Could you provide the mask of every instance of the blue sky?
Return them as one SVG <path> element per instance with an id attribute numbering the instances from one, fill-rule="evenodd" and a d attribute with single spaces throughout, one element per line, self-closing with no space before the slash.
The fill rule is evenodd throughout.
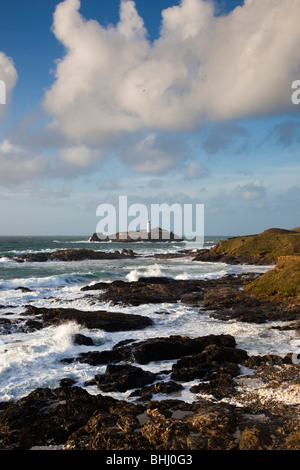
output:
<path id="1" fill-rule="evenodd" d="M 290 228 L 299 226 L 300 176 L 300 107 L 291 103 L 292 82 L 300 78 L 299 26 L 300 0 L 290 4 L 284 0 L 223 1 L 187 0 L 124 1 L 114 0 L 46 0 L 9 0 L 0 3 L 0 79 L 7 84 L 7 103 L 0 106 L 0 235 L 89 235 L 95 231 L 97 205 L 108 202 L 116 204 L 120 195 L 127 195 L 132 203 L 205 204 L 205 235 L 234 235 L 260 232 L 270 227 Z"/>

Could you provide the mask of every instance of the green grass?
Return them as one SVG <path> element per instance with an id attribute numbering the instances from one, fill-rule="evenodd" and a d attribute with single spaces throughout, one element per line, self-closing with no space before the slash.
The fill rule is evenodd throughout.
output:
<path id="1" fill-rule="evenodd" d="M 227 239 L 220 242 L 210 250 L 211 254 L 244 255 L 253 256 L 259 258 L 269 259 L 271 262 L 275 262 L 279 256 L 300 255 L 300 232 L 296 231 L 299 229 L 287 230 L 273 228 L 256 235 L 242 236 Z"/>
<path id="2" fill-rule="evenodd" d="M 278 258 L 276 267 L 261 276 L 249 285 L 245 287 L 245 290 L 257 293 L 272 295 L 277 295 L 275 294 L 291 297 L 300 297 L 300 256 L 288 256 Z"/>

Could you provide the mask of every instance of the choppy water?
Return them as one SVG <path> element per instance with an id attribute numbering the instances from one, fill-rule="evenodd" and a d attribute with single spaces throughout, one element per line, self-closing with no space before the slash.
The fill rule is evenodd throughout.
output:
<path id="1" fill-rule="evenodd" d="M 175 334 L 195 337 L 210 334 L 232 334 L 240 347 L 247 350 L 249 354 L 277 354 L 282 356 L 298 350 L 299 342 L 293 331 L 282 331 L 273 329 L 274 323 L 264 325 L 241 323 L 233 321 L 225 322 L 210 318 L 208 313 L 200 314 L 197 308 L 188 307 L 181 304 L 148 304 L 135 307 L 112 306 L 108 303 L 91 302 L 84 292 L 80 290 L 82 286 L 101 281 L 109 282 L 116 279 L 135 280 L 142 275 L 161 276 L 170 276 L 177 279 L 207 279 L 216 278 L 229 273 L 252 272 L 264 272 L 271 267 L 237 266 L 230 266 L 223 263 L 205 263 L 193 262 L 191 258 L 169 259 L 155 259 L 148 257 L 155 253 L 176 252 L 183 249 L 197 249 L 197 244 L 187 243 L 142 243 L 126 244 L 127 249 L 132 249 L 141 256 L 135 259 L 119 260 L 89 260 L 70 262 L 17 263 L 7 257 L 13 255 L 27 253 L 58 250 L 68 248 L 82 248 L 105 251 L 112 251 L 124 248 L 124 244 L 110 243 L 90 243 L 83 237 L 0 237 L 0 401 L 19 399 L 38 387 L 57 387 L 61 378 L 73 378 L 80 387 L 97 374 L 104 372 L 105 366 L 96 367 L 78 363 L 62 364 L 61 359 L 68 357 L 76 357 L 81 351 L 110 349 L 120 341 L 130 337 L 139 340 L 154 337 Z M 70 307 L 85 310 L 95 310 L 104 309 L 111 312 L 118 311 L 148 316 L 154 320 L 154 325 L 141 331 L 108 333 L 101 330 L 87 330 L 72 322 L 60 326 L 45 328 L 25 334 L 3 321 L 4 319 L 23 321 L 29 319 L 22 316 L 27 304 L 42 307 Z M 73 344 L 72 338 L 75 333 L 82 333 L 92 338 L 97 346 L 79 346 Z M 173 361 L 166 363 L 151 363 L 142 367 L 156 372 L 170 367 Z M 187 391 L 191 386 L 191 382 L 177 397 L 190 401 L 196 397 Z M 210 247 L 219 241 L 222 237 L 206 237 L 205 247 Z M 20 286 L 31 288 L 30 293 L 15 289 Z M 100 393 L 96 387 L 87 387 L 89 393 Z M 119 398 L 125 398 L 128 394 L 110 394 Z M 168 312 L 168 314 L 160 314 L 156 312 Z"/>

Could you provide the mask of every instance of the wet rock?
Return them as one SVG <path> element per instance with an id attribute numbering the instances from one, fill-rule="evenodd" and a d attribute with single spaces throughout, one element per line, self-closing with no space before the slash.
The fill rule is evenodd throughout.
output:
<path id="1" fill-rule="evenodd" d="M 201 353 L 183 357 L 172 366 L 172 372 L 171 376 L 172 380 L 189 381 L 199 378 L 206 380 L 212 376 L 212 374 L 219 374 L 220 370 L 224 375 L 224 364 L 243 364 L 248 359 L 248 355 L 245 351 L 231 347 L 214 344 L 210 344 Z M 239 367 L 231 367 L 230 375 L 237 376 L 240 372 Z"/>
<path id="2" fill-rule="evenodd" d="M 135 362 L 141 364 L 146 364 L 152 361 L 156 361 L 177 359 L 183 356 L 195 354 L 203 351 L 208 345 L 213 344 L 231 347 L 235 347 L 235 339 L 230 335 L 211 335 L 195 338 L 184 337 L 177 335 L 172 335 L 168 337 L 151 338 L 147 340 L 139 342 L 122 345 L 110 351 L 98 351 L 83 353 L 80 354 L 77 359 L 80 362 L 84 362 L 95 365 L 101 365 L 110 362 L 118 362 L 122 361 Z"/>
<path id="3" fill-rule="evenodd" d="M 32 290 L 26 287 L 20 286 L 14 289 L 17 290 L 18 290 L 24 293 L 32 292 Z"/>
<path id="4" fill-rule="evenodd" d="M 110 332 L 117 331 L 123 331 L 143 329 L 153 324 L 151 319 L 140 315 L 101 311 L 81 311 L 76 309 L 66 308 L 41 308 L 29 305 L 23 315 L 34 315 L 40 317 L 44 326 L 57 325 L 67 322 L 73 321 L 87 328 L 91 329 L 95 328 Z"/>
<path id="5" fill-rule="evenodd" d="M 114 281 L 111 283 L 98 283 L 91 286 L 82 287 L 82 291 L 100 289 L 104 291 L 99 296 L 99 301 L 108 301 L 114 304 L 132 305 L 136 306 L 147 303 L 154 303 L 177 302 L 185 294 L 199 291 L 204 281 L 190 280 L 176 280 L 171 278 L 161 277 L 144 277 L 132 282 L 118 281 Z"/>
<path id="6" fill-rule="evenodd" d="M 36 390 L 20 400 L 16 403 L 13 402 L 6 405 L 5 409 L 0 414 L 0 449 L 15 450 L 29 449 L 33 446 L 46 445 L 50 443 L 63 444 L 67 439 L 69 435 L 82 426 L 90 419 L 94 412 L 100 408 L 108 409 L 114 402 L 112 398 L 96 397 L 90 395 L 82 389 L 77 387 L 65 387 L 52 390 L 48 388 Z"/>
<path id="7" fill-rule="evenodd" d="M 95 380 L 97 385 L 99 389 L 105 392 L 110 392 L 115 391 L 120 392 L 124 392 L 130 389 L 137 388 L 141 387 L 153 382 L 156 378 L 156 374 L 147 371 L 141 370 L 143 369 L 127 364 L 123 365 L 119 365 L 109 364 L 106 369 L 105 374 L 97 375 L 95 376 Z"/>
<path id="8" fill-rule="evenodd" d="M 93 339 L 82 334 L 76 334 L 74 335 L 73 336 L 73 340 L 74 344 L 80 345 L 93 346 L 94 344 Z"/>
<path id="9" fill-rule="evenodd" d="M 20 262 L 36 262 L 59 261 L 78 261 L 88 259 L 98 260 L 107 259 L 115 259 L 132 258 L 137 255 L 131 250 L 124 250 L 120 253 L 119 251 L 111 252 L 104 252 L 96 250 L 76 249 L 65 249 L 53 252 L 45 253 L 31 253 L 13 256 L 9 257 L 15 261 Z"/>
<path id="10" fill-rule="evenodd" d="M 59 381 L 60 388 L 61 387 L 69 387 L 73 386 L 76 382 L 76 381 L 70 378 L 64 378 Z"/>
<path id="11" fill-rule="evenodd" d="M 228 284 L 224 282 L 213 286 L 208 283 L 205 291 L 205 295 L 202 303 L 200 312 L 206 310 L 211 311 L 210 316 L 224 321 L 233 319 L 237 321 L 252 323 L 264 323 L 270 321 L 293 321 L 299 318 L 300 309 L 300 305 L 290 303 L 282 299 L 263 296 L 244 291 L 243 288 L 244 283 L 232 283 L 231 280 Z"/>
<path id="12" fill-rule="evenodd" d="M 150 400 L 154 394 L 164 394 L 166 395 L 173 394 L 182 390 L 183 390 L 183 386 L 177 382 L 171 381 L 166 382 L 162 381 L 154 384 L 150 386 L 142 387 L 135 391 L 131 393 L 130 397 L 139 397 L 143 400 Z"/>
<path id="13" fill-rule="evenodd" d="M 195 293 L 191 293 L 183 295 L 181 299 L 181 303 L 192 306 L 196 306 L 202 303 L 203 300 L 205 296 L 204 288 L 202 291 Z"/>
<path id="14" fill-rule="evenodd" d="M 100 395 L 91 395 L 79 387 L 67 386 L 53 390 L 47 389 L 38 389 L 19 401 L 2 404 L 0 416 L 0 450 L 25 450 L 40 446 L 60 446 L 62 450 L 108 450 L 112 451 L 125 450 L 223 450 L 300 450 L 299 440 L 300 430 L 298 410 L 297 406 L 260 402 L 256 400 L 248 406 L 235 405 L 220 401 L 218 402 L 200 398 L 193 403 L 185 403 L 180 400 L 171 399 L 159 401 L 154 400 L 144 403 L 132 403 Z"/>

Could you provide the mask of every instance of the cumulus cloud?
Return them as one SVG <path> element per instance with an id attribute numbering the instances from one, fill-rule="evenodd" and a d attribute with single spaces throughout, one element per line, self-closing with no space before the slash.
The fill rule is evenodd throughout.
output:
<path id="1" fill-rule="evenodd" d="M 5 106 L 10 100 L 11 94 L 17 80 L 17 72 L 15 68 L 14 64 L 11 58 L 7 57 L 3 52 L 0 52 L 0 81 L 1 79 L 0 86 L 0 117 L 5 111 Z"/>
<path id="2" fill-rule="evenodd" d="M 47 160 L 42 156 L 33 154 L 13 144 L 6 138 L 0 145 L 0 185 L 8 187 L 17 186 L 27 188 L 34 186 L 38 178 L 42 175 L 44 176 L 48 167 Z"/>
<path id="3" fill-rule="evenodd" d="M 162 11 L 161 35 L 154 43 L 150 42 L 142 19 L 137 12 L 134 1 L 122 0 L 120 4 L 120 21 L 114 26 L 103 26 L 93 20 L 86 21 L 80 14 L 80 0 L 66 0 L 57 6 L 54 16 L 53 31 L 58 40 L 65 46 L 66 54 L 57 64 L 55 82 L 45 95 L 45 107 L 68 137 L 74 140 L 87 143 L 98 143 L 109 137 L 145 128 L 160 130 L 189 130 L 204 122 L 223 120 L 272 112 L 291 108 L 291 84 L 300 71 L 299 26 L 300 0 L 245 0 L 244 5 L 223 16 L 215 16 L 213 2 L 201 0 L 182 0 L 180 4 Z"/>

